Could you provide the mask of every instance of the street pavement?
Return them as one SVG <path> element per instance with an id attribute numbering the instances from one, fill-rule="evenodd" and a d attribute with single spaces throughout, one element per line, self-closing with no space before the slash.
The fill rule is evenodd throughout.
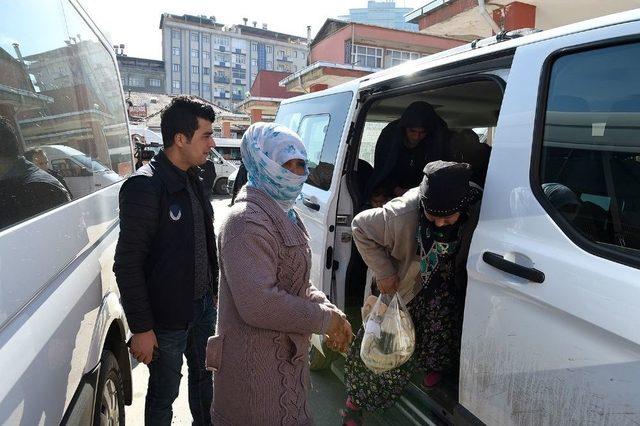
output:
<path id="1" fill-rule="evenodd" d="M 319 426 L 341 425 L 339 410 L 343 407 L 346 395 L 344 385 L 331 370 L 319 372 L 311 372 L 312 386 L 309 397 L 315 423 Z M 144 425 L 144 406 L 148 376 L 148 368 L 143 364 L 136 364 L 133 369 L 133 401 L 131 406 L 126 407 L 126 420 L 129 425 Z M 187 372 L 186 359 L 183 365 L 179 396 L 173 405 L 173 425 L 190 425 L 192 421 L 188 404 Z M 403 424 L 398 412 L 393 409 L 385 414 L 385 418 L 375 415 L 365 417 L 366 425 L 399 425 Z M 228 213 L 229 198 L 215 198 L 212 203 L 215 214 L 215 227 L 217 232 L 222 220 Z"/>

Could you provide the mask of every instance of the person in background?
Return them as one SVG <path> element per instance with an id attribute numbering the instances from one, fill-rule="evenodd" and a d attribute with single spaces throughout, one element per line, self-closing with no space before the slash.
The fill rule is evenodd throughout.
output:
<path id="1" fill-rule="evenodd" d="M 0 230 L 9 226 L 61 205 L 71 200 L 70 194 L 58 180 L 32 163 L 26 160 L 20 153 L 19 149 L 20 143 L 15 129 L 11 122 L 4 117 L 0 115 L 0 204 L 2 208 L 0 212 Z"/>
<path id="2" fill-rule="evenodd" d="M 341 311 L 329 301 L 323 293 L 310 284 L 311 255 L 307 230 L 292 207 L 308 175 L 306 150 L 299 136 L 284 126 L 271 123 L 254 123 L 244 134 L 241 145 L 242 158 L 248 174 L 248 182 L 240 191 L 218 236 L 220 271 L 219 316 L 216 335 L 210 339 L 207 349 L 207 366 L 214 371 L 214 394 L 211 417 L 215 425 L 309 425 L 313 423 L 307 399 L 310 384 L 309 361 L 310 338 L 313 333 L 327 335 L 329 348 L 343 352 L 348 348 L 352 334 L 350 325 Z"/>
<path id="3" fill-rule="evenodd" d="M 213 211 L 202 182 L 200 166 L 204 164 L 214 144 L 212 126 L 215 116 L 213 108 L 196 98 L 178 95 L 161 114 L 161 126 L 164 148 L 124 183 L 120 191 L 120 232 L 115 254 L 114 270 L 128 324 L 133 334 L 129 350 L 138 361 L 148 365 L 149 377 L 145 406 L 145 425 L 170 425 L 173 417 L 172 404 L 178 395 L 184 355 L 188 365 L 189 404 L 194 425 L 211 425 L 209 409 L 212 398 L 212 374 L 205 369 L 206 341 L 214 332 L 216 315 L 215 298 L 217 291 L 217 255 L 213 224 Z"/>
<path id="4" fill-rule="evenodd" d="M 62 175 L 55 170 L 51 168 L 48 158 L 43 150 L 39 148 L 34 148 L 29 150 L 24 153 L 25 158 L 37 166 L 42 170 L 46 172 L 58 180 L 62 184 L 69 194 L 71 194 L 71 192 L 63 178 Z"/>

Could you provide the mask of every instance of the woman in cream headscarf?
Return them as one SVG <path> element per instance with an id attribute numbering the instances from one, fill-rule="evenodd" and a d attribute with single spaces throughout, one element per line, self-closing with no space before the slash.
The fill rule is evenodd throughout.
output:
<path id="1" fill-rule="evenodd" d="M 255 123 L 246 131 L 241 144 L 242 158 L 248 173 L 248 183 L 240 192 L 228 217 L 222 226 L 218 240 L 220 271 L 218 324 L 216 335 L 210 339 L 207 351 L 207 366 L 214 371 L 214 401 L 212 407 L 213 423 L 223 425 L 302 425 L 313 424 L 306 398 L 309 385 L 308 356 L 310 334 L 327 334 L 330 346 L 345 352 L 351 339 L 351 329 L 343 314 L 318 290 L 309 283 L 311 258 L 306 229 L 292 207 L 308 175 L 305 146 L 296 133 L 278 124 Z"/>

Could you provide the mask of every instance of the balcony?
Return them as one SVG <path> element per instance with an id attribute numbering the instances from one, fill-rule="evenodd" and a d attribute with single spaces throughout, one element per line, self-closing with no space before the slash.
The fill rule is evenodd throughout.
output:
<path id="1" fill-rule="evenodd" d="M 229 93 L 230 92 L 213 92 L 214 98 L 219 99 L 228 99 L 230 98 Z"/>
<path id="2" fill-rule="evenodd" d="M 214 76 L 214 82 L 216 83 L 229 84 L 230 82 L 230 78 L 227 76 Z"/>
<path id="3" fill-rule="evenodd" d="M 216 62 L 216 66 L 221 67 L 229 68 L 231 67 L 231 63 L 229 62 L 218 61 L 220 62 Z"/>
<path id="4" fill-rule="evenodd" d="M 244 96 L 241 94 L 233 94 L 232 96 L 232 100 L 236 101 L 240 101 L 244 100 Z"/>

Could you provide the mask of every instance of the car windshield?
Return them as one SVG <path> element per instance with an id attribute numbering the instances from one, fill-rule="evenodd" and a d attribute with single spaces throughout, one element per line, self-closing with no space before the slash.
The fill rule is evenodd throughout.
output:
<path id="1" fill-rule="evenodd" d="M 83 155 L 75 155 L 71 157 L 77 162 L 81 164 L 88 170 L 95 172 L 104 172 L 110 170 L 106 166 L 95 160 L 93 160 L 87 156 Z"/>

